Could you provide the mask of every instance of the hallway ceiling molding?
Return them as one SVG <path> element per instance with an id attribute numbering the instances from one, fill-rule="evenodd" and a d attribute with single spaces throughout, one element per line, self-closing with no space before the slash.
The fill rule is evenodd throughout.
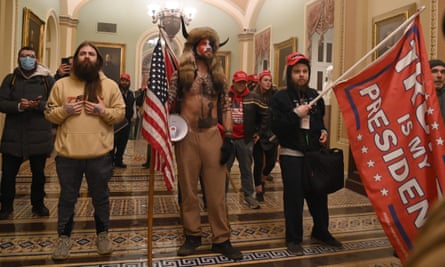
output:
<path id="1" fill-rule="evenodd" d="M 256 19 L 265 0 L 201 0 L 222 10 L 234 19 L 239 26 L 241 31 L 245 29 L 250 29 L 254 27 L 256 23 Z M 81 8 L 89 2 L 95 0 L 61 0 L 66 2 L 67 9 L 66 13 L 73 18 L 76 18 Z"/>

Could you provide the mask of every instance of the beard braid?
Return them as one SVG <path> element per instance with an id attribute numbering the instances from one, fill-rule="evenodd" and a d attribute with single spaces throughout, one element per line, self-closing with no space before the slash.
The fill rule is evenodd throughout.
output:
<path id="1" fill-rule="evenodd" d="M 99 77 L 100 66 L 97 62 L 93 63 L 89 61 L 85 61 L 81 62 L 74 60 L 73 64 L 74 70 L 74 74 L 81 80 L 86 82 L 84 90 L 84 99 L 94 103 L 98 103 L 98 95 L 100 95 L 102 90 L 101 83 Z"/>

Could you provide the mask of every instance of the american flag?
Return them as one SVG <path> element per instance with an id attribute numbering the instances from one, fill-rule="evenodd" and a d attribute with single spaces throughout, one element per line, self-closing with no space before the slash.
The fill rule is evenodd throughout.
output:
<path id="1" fill-rule="evenodd" d="M 172 146 L 170 138 L 168 122 L 168 79 L 166 70 L 171 68 L 166 66 L 166 62 L 164 60 L 164 56 L 161 43 L 160 38 L 153 52 L 150 71 L 148 88 L 143 107 L 144 110 L 142 126 L 142 136 L 152 145 L 153 165 L 155 170 L 163 172 L 164 179 L 168 190 L 173 189 L 174 174 Z"/>

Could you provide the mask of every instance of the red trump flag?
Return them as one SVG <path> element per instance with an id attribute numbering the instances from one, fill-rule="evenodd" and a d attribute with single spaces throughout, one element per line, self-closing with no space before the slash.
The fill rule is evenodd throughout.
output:
<path id="1" fill-rule="evenodd" d="M 406 260 L 407 256 L 413 245 L 417 232 L 426 220 L 430 209 L 442 192 L 445 179 L 445 131 L 427 57 L 421 26 L 418 15 L 397 43 L 382 56 L 357 75 L 334 86 L 334 90 L 347 128 L 352 153 L 366 191 L 386 234 L 402 262 Z"/>

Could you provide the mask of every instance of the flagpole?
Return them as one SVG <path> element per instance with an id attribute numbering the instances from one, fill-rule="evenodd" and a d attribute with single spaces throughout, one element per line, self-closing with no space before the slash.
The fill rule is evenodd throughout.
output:
<path id="1" fill-rule="evenodd" d="M 165 31 L 163 27 L 163 25 L 162 27 L 159 23 L 158 25 L 158 29 L 159 27 L 160 34 L 165 43 L 166 47 L 171 51 L 174 51 L 171 49 L 171 45 L 168 39 L 167 37 L 166 39 L 164 32 L 165 34 Z"/>
<path id="2" fill-rule="evenodd" d="M 364 61 L 371 55 L 385 44 L 393 37 L 401 31 L 401 30 L 406 28 L 418 15 L 425 10 L 425 6 L 422 6 L 409 18 L 404 22 L 397 28 L 387 36 L 372 49 L 352 66 L 339 77 L 332 83 L 327 83 L 327 88 L 323 88 L 322 92 L 314 99 L 309 103 L 309 105 L 313 105 L 322 97 L 332 89 L 332 87 L 349 75 L 354 69 Z"/>
<path id="3" fill-rule="evenodd" d="M 151 150 L 150 152 L 151 154 L 150 161 L 149 176 L 149 180 L 148 203 L 148 223 L 147 232 L 147 244 L 148 266 L 152 266 L 152 249 L 153 217 L 153 213 L 154 205 L 153 201 L 154 197 L 154 152 L 152 146 L 150 146 Z"/>

